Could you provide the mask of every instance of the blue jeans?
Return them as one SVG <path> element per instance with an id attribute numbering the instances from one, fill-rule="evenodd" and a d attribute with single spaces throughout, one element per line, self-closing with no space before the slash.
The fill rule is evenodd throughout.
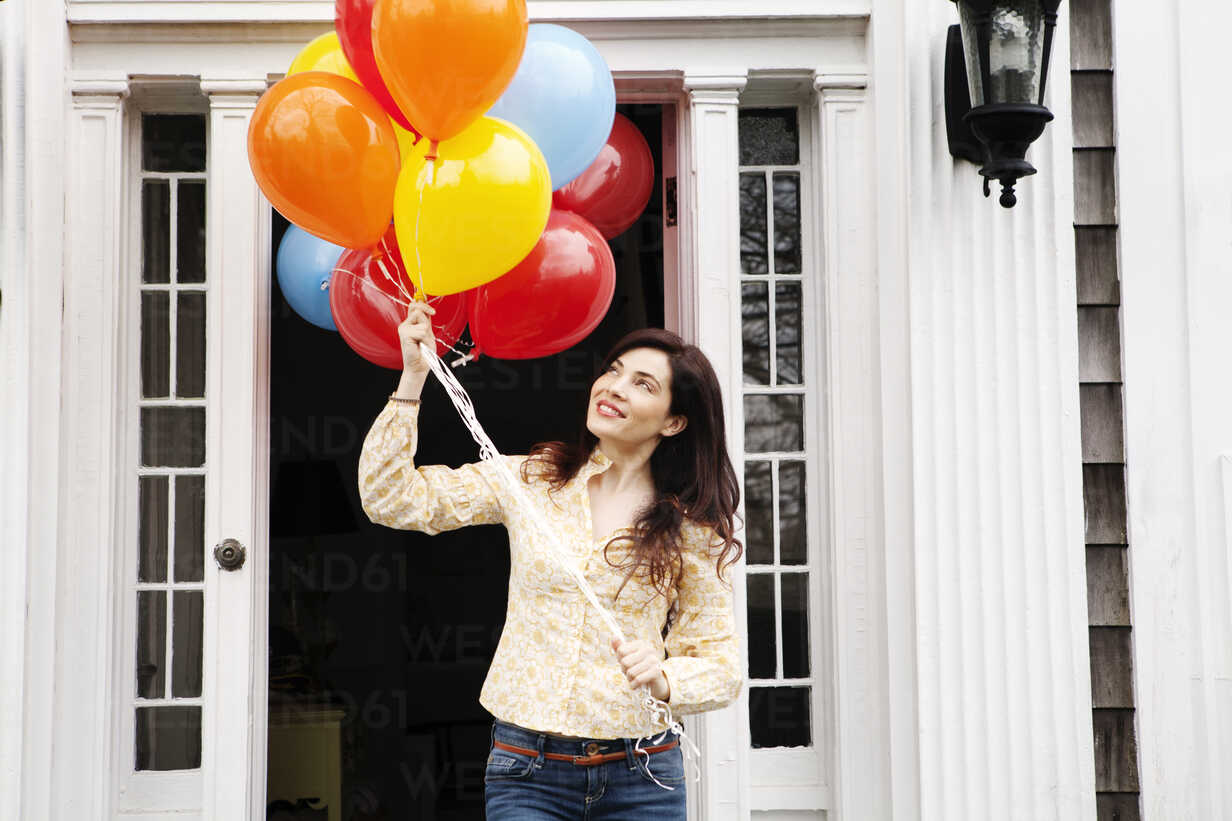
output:
<path id="1" fill-rule="evenodd" d="M 661 821 L 683 821 L 686 817 L 685 775 L 680 747 L 648 755 L 634 753 L 636 739 L 598 739 L 568 740 L 532 731 L 496 720 L 491 735 L 494 741 L 538 752 L 532 756 L 493 747 L 487 760 L 485 775 L 486 819 L 490 821 L 624 821 L 649 817 Z M 581 756 L 596 750 L 587 746 L 596 743 L 598 753 L 624 752 L 624 758 L 588 766 L 545 758 L 544 752 Z M 642 743 L 643 748 L 654 745 L 649 738 Z M 656 784 L 654 779 L 675 789 L 670 790 Z M 674 738 L 669 734 L 663 744 Z"/>

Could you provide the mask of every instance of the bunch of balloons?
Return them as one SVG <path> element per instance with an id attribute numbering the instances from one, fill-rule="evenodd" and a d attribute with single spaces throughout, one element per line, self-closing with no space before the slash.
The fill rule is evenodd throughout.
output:
<path id="1" fill-rule="evenodd" d="M 647 143 L 633 123 L 615 113 L 615 88 L 608 66 L 590 41 L 566 27 L 528 23 L 526 0 L 336 0 L 336 30 L 310 42 L 257 105 L 248 134 L 249 161 L 260 189 L 291 224 L 278 251 L 277 272 L 282 291 L 296 313 L 318 326 L 336 331 L 362 357 L 389 368 L 401 368 L 397 329 L 412 298 L 426 298 L 436 306 L 434 321 L 441 354 L 455 345 L 468 322 L 476 352 L 504 358 L 534 358 L 562 351 L 591 333 L 609 309 L 615 286 L 615 265 L 607 241 L 628 229 L 645 209 L 653 186 L 653 160 Z"/>

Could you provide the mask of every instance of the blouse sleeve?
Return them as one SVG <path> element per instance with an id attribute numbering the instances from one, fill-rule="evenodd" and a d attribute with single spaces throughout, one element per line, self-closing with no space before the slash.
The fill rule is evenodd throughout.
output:
<path id="1" fill-rule="evenodd" d="M 470 525 L 503 523 L 500 479 L 493 473 L 495 466 L 488 462 L 469 464 L 456 469 L 443 466 L 415 467 L 413 458 L 416 451 L 418 406 L 390 401 L 374 422 L 365 439 L 359 462 L 359 490 L 363 509 L 372 522 L 393 528 L 419 531 L 434 534 Z"/>
<path id="2" fill-rule="evenodd" d="M 683 551 L 684 564 L 678 588 L 676 619 L 665 639 L 666 658 L 662 667 L 670 686 L 669 705 L 676 716 L 722 708 L 732 703 L 738 695 L 743 684 L 739 642 L 733 615 L 733 593 L 729 583 L 716 575 L 715 559 L 708 547 L 713 530 L 698 529 L 699 537 Z"/>

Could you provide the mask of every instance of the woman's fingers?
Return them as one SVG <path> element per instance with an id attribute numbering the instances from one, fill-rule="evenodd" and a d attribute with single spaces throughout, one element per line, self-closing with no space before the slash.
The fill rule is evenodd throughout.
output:
<path id="1" fill-rule="evenodd" d="M 434 348 L 435 342 L 431 318 L 436 312 L 434 308 L 426 303 L 415 301 L 408 306 L 407 318 L 397 327 L 402 346 L 404 369 L 410 369 L 419 372 L 425 369 L 425 365 L 420 354 L 419 345 L 424 344 Z"/>
<path id="2" fill-rule="evenodd" d="M 661 662 L 650 643 L 642 640 L 620 642 L 613 639 L 612 645 L 627 679 L 636 686 L 650 684 L 660 675 Z"/>
<path id="3" fill-rule="evenodd" d="M 657 672 L 659 665 L 655 659 L 651 658 L 642 661 L 627 669 L 626 674 L 631 681 L 635 681 L 643 679 L 647 680 L 651 680 Z"/>
<path id="4" fill-rule="evenodd" d="M 424 341 L 431 332 L 432 326 L 430 317 L 436 313 L 435 309 L 424 303 L 415 302 L 409 308 L 407 317 L 399 326 L 399 332 L 409 336 L 417 341 Z"/>

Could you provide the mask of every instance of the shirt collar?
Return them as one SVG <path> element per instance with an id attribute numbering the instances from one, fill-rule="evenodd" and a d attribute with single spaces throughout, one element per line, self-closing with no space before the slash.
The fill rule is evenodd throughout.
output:
<path id="1" fill-rule="evenodd" d="M 592 451 L 587 461 L 578 472 L 587 479 L 599 473 L 606 471 L 612 464 L 610 458 L 605 455 L 597 444 Z"/>

